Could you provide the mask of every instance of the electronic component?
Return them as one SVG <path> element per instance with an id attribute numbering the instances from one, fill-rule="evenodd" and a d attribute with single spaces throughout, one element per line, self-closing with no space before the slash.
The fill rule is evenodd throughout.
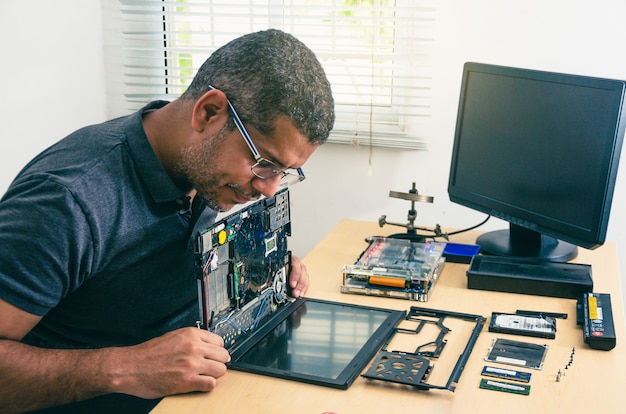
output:
<path id="1" fill-rule="evenodd" d="M 517 381 L 526 383 L 530 382 L 531 377 L 531 373 L 519 371 L 508 369 L 498 368 L 490 366 L 484 366 L 482 371 L 482 375 L 502 379 Z"/>
<path id="2" fill-rule="evenodd" d="M 478 255 L 480 251 L 480 246 L 473 244 L 469 244 L 453 243 L 447 242 L 443 252 L 446 262 L 469 264 L 474 256 Z"/>
<path id="3" fill-rule="evenodd" d="M 196 245 L 197 264 L 196 273 L 198 284 L 200 307 L 200 326 L 219 334 L 224 340 L 227 348 L 233 345 L 241 335 L 246 335 L 257 326 L 259 322 L 275 311 L 280 305 L 289 299 L 286 280 L 292 253 L 287 249 L 287 238 L 290 234 L 289 195 L 288 191 L 281 191 L 273 197 L 264 199 L 221 220 L 213 226 L 200 232 L 197 236 Z"/>
<path id="4" fill-rule="evenodd" d="M 476 289 L 527 294 L 576 299 L 580 298 L 582 294 L 593 290 L 591 266 L 586 264 L 557 262 L 546 262 L 521 258 L 479 255 L 473 257 L 467 272 L 467 285 L 469 289 Z"/>
<path id="5" fill-rule="evenodd" d="M 610 294 L 594 293 L 585 293 L 578 306 L 582 314 L 582 320 L 583 334 L 584 342 L 588 344 L 592 349 L 605 350 L 610 350 L 614 348 L 616 344 L 616 337 L 613 320 Z"/>
<path id="6" fill-rule="evenodd" d="M 413 386 L 419 389 L 443 389 L 454 391 L 486 319 L 482 316 L 415 307 L 411 308 L 404 321 L 397 326 L 393 334 L 378 353 L 371 366 L 363 375 L 365 378 Z M 437 384 L 428 382 L 434 367 L 432 360 L 441 361 L 443 366 L 454 366 L 445 384 Z M 464 341 L 466 344 L 462 354 L 455 360 L 456 355 L 449 355 L 443 352 L 453 330 L 447 326 L 455 325 L 459 327 L 457 331 L 461 336 L 454 336 L 451 340 Z M 396 346 L 395 340 L 401 349 L 390 350 L 391 346 Z M 407 349 L 408 344 L 414 345 L 418 340 L 416 348 Z M 462 326 L 468 323 L 473 324 L 473 329 L 469 330 L 467 326 Z M 461 331 L 470 334 L 462 337 Z M 433 332 L 437 337 L 432 337 Z"/>
<path id="7" fill-rule="evenodd" d="M 354 265 L 345 265 L 342 270 L 343 276 L 343 283 L 340 289 L 342 293 L 347 293 L 399 298 L 421 301 L 427 301 L 445 261 L 442 255 L 446 243 L 434 242 L 416 242 L 409 240 L 376 236 L 369 239 L 369 245 L 361 254 Z"/>
<path id="8" fill-rule="evenodd" d="M 545 316 L 553 318 L 566 319 L 567 319 L 568 315 L 567 313 L 551 312 L 538 311 L 522 310 L 516 310 L 515 314 L 534 316 Z"/>
<path id="9" fill-rule="evenodd" d="M 492 346 L 489 350 L 485 360 L 489 362 L 494 362 L 511 365 L 521 366 L 532 369 L 541 370 L 547 352 L 548 346 L 544 344 L 543 345 L 500 338 L 495 338 Z"/>
<path id="10" fill-rule="evenodd" d="M 529 395 L 530 391 L 530 385 L 516 384 L 504 381 L 498 381 L 486 379 L 481 379 L 480 388 L 492 390 L 512 393 L 524 395 Z"/>
<path id="11" fill-rule="evenodd" d="M 611 207 L 626 124 L 626 85 L 624 81 L 470 62 L 466 62 L 463 71 L 448 183 L 448 194 L 451 201 L 508 222 L 509 229 L 485 232 L 476 241 L 483 253 L 501 256 L 529 257 L 537 261 L 568 261 L 577 256 L 577 246 L 592 249 L 605 242 Z M 552 280 L 550 273 L 546 273 L 547 282 Z"/>
<path id="12" fill-rule="evenodd" d="M 556 323 L 555 319 L 550 317 L 541 315 L 537 316 L 532 316 L 520 314 L 513 314 L 493 312 L 491 316 L 491 321 L 489 327 L 490 332 L 504 333 L 517 335 L 521 335 L 554 339 L 556 334 Z"/>

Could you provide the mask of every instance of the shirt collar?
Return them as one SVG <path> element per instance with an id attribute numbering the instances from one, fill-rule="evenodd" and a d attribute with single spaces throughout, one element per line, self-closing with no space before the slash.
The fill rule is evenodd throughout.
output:
<path id="1" fill-rule="evenodd" d="M 130 115 L 126 121 L 127 125 L 127 133 L 126 137 L 135 166 L 135 168 L 141 179 L 147 187 L 155 202 L 161 203 L 187 199 L 186 195 L 174 184 L 160 162 L 151 146 L 143 128 L 142 121 L 143 115 L 147 112 L 158 109 L 170 103 L 166 101 L 153 101 L 134 114 Z"/>

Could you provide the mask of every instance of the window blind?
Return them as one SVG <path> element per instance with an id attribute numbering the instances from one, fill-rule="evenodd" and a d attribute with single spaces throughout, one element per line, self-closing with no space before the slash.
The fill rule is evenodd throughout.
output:
<path id="1" fill-rule="evenodd" d="M 336 123 L 328 142 L 416 149 L 427 149 L 431 110 L 432 66 L 432 46 L 434 38 L 435 9 L 434 0 L 307 0 L 103 0 L 108 100 L 111 114 L 116 115 L 137 109 L 153 99 L 172 100 L 182 93 L 203 61 L 216 49 L 229 41 L 246 33 L 269 28 L 277 28 L 293 34 L 313 50 L 324 67 L 331 83 L 336 104 Z"/>

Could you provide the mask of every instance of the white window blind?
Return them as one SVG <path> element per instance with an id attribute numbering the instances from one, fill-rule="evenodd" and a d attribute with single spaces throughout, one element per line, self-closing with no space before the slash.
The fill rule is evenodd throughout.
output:
<path id="1" fill-rule="evenodd" d="M 324 67 L 331 83 L 336 104 L 336 121 L 329 142 L 417 149 L 426 149 L 431 114 L 432 50 L 435 16 L 434 0 L 208 0 L 103 0 L 109 110 L 112 115 L 120 115 L 139 108 L 152 99 L 172 100 L 183 92 L 202 63 L 213 51 L 227 42 L 246 33 L 269 28 L 277 28 L 295 35 L 314 51 Z"/>

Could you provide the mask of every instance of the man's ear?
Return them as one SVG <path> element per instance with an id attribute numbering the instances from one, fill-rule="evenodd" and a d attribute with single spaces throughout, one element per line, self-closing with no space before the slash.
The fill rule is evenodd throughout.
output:
<path id="1" fill-rule="evenodd" d="M 227 96 L 220 90 L 213 89 L 208 91 L 197 100 L 193 108 L 192 121 L 192 128 L 197 132 L 202 132 L 216 123 L 220 123 L 220 129 L 227 120 L 229 115 Z"/>

